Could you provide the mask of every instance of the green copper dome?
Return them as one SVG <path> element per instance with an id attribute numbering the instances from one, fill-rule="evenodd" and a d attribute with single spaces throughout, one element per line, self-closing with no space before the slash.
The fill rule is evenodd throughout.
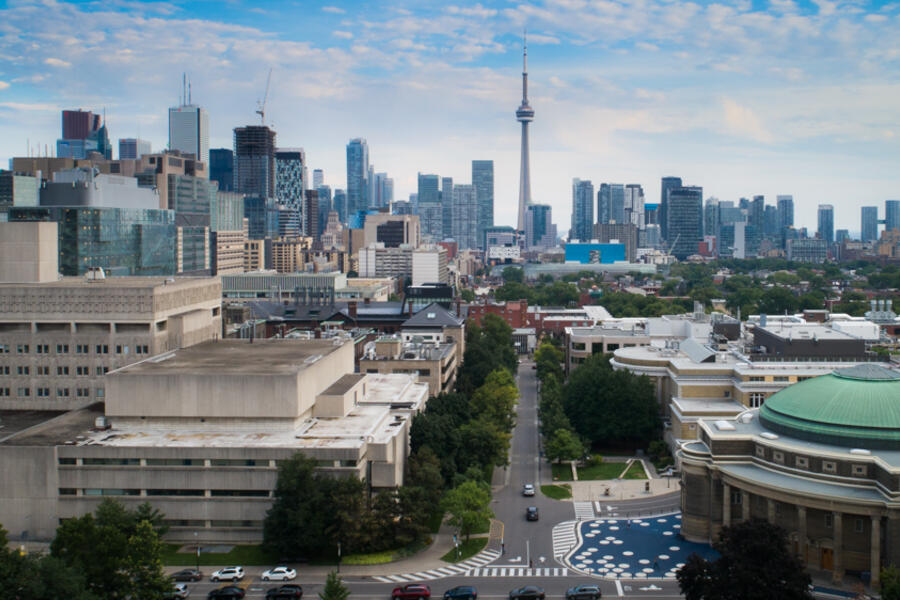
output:
<path id="1" fill-rule="evenodd" d="M 859 448 L 900 449 L 900 372 L 871 364 L 864 364 L 835 371 L 831 374 L 817 377 L 790 386 L 768 398 L 758 414 L 762 424 L 775 432 L 806 440 Z"/>

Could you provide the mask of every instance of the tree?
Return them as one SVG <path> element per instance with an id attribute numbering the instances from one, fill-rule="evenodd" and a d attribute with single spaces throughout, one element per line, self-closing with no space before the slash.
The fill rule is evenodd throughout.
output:
<path id="1" fill-rule="evenodd" d="M 801 563 L 788 549 L 786 530 L 759 518 L 722 528 L 719 539 L 713 546 L 722 556 L 711 562 L 693 553 L 677 575 L 681 590 L 687 600 L 768 600 L 774 598 L 785 600 L 807 600 L 812 598 L 808 590 L 810 580 Z"/>
<path id="2" fill-rule="evenodd" d="M 763 293 L 759 301 L 758 310 L 760 313 L 771 314 L 776 314 L 795 313 L 799 305 L 798 298 L 789 289 L 775 286 L 771 288 Z"/>
<path id="3" fill-rule="evenodd" d="M 512 266 L 508 266 L 503 269 L 502 273 L 502 277 L 505 282 L 511 282 L 524 283 L 524 272 L 522 268 Z"/>
<path id="4" fill-rule="evenodd" d="M 535 352 L 535 358 L 537 373 L 537 377 L 543 382 L 548 375 L 553 375 L 559 380 L 563 379 L 564 373 L 562 364 L 565 359 L 564 353 L 547 341 L 543 341 Z"/>
<path id="5" fill-rule="evenodd" d="M 273 504 L 267 512 L 264 522 L 264 544 L 281 557 L 291 558 L 304 556 L 318 552 L 323 540 L 327 539 L 325 531 L 327 524 L 321 517 L 319 508 L 323 502 L 314 474 L 316 462 L 301 453 L 296 453 L 289 459 L 282 462 L 279 466 Z"/>
<path id="6" fill-rule="evenodd" d="M 544 448 L 545 454 L 549 460 L 561 462 L 567 460 L 574 460 L 580 458 L 584 453 L 584 446 L 575 433 L 570 430 L 564 429 L 557 429 L 547 440 Z"/>
<path id="7" fill-rule="evenodd" d="M 331 571 L 327 576 L 323 589 L 319 594 L 320 600 L 345 600 L 349 597 L 350 593 L 348 589 L 343 583 L 340 577 L 335 571 Z"/>
<path id="8" fill-rule="evenodd" d="M 880 588 L 882 600 L 900 600 L 900 569 L 893 565 L 890 565 L 881 569 L 880 576 Z"/>
<path id="9" fill-rule="evenodd" d="M 515 381 L 509 371 L 502 369 L 498 369 L 489 374 L 484 384 L 476 390 L 471 399 L 472 411 L 480 418 L 485 418 L 503 432 L 511 432 L 514 425 L 515 415 L 514 409 L 518 398 L 518 391 Z"/>
<path id="10" fill-rule="evenodd" d="M 508 464 L 508 454 L 510 434 L 500 430 L 491 422 L 481 417 L 459 428 L 459 438 L 465 442 L 459 445 L 456 462 L 458 471 L 463 472 L 473 465 L 482 468 L 494 466 L 503 466 Z"/>
<path id="11" fill-rule="evenodd" d="M 460 290 L 460 295 L 463 300 L 467 302 L 473 302 L 475 299 L 475 294 L 473 290 L 466 288 Z"/>
<path id="12" fill-rule="evenodd" d="M 445 494 L 442 504 L 443 509 L 449 514 L 447 522 L 454 526 L 468 540 L 472 531 L 491 519 L 494 515 L 489 506 L 491 499 L 490 489 L 487 485 L 472 481 L 466 481 L 457 487 L 450 490 Z"/>

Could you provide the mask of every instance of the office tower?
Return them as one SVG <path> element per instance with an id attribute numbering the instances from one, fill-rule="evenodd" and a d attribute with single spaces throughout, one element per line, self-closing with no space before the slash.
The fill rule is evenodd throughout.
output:
<path id="1" fill-rule="evenodd" d="M 790 228 L 794 226 L 794 204 L 792 195 L 777 195 L 777 204 L 779 227 L 782 231 L 785 229 Z"/>
<path id="2" fill-rule="evenodd" d="M 367 201 L 368 185 L 367 180 L 369 169 L 369 151 L 366 140 L 362 138 L 351 139 L 346 148 L 347 176 L 346 203 L 346 213 L 341 219 L 348 220 L 359 211 L 367 209 Z"/>
<path id="3" fill-rule="evenodd" d="M 474 185 L 467 184 L 453 185 L 452 194 L 451 229 L 450 236 L 457 242 L 459 250 L 478 248 L 478 213 L 477 194 Z"/>
<path id="4" fill-rule="evenodd" d="M 773 205 L 766 205 L 764 211 L 764 220 L 763 234 L 766 238 L 775 239 L 779 237 L 780 232 L 777 207 Z"/>
<path id="5" fill-rule="evenodd" d="M 478 236 L 479 248 L 482 244 L 484 230 L 494 225 L 494 167 L 493 160 L 473 160 L 471 181 L 476 190 L 478 209 Z"/>
<path id="6" fill-rule="evenodd" d="M 211 211 L 216 206 L 216 184 L 203 177 L 184 174 L 168 174 L 166 190 L 167 194 L 167 208 L 175 213 L 176 236 L 176 273 L 186 275 L 210 275 L 209 233 L 211 222 Z"/>
<path id="7" fill-rule="evenodd" d="M 702 187 L 696 186 L 684 186 L 667 189 L 667 231 L 670 236 L 667 240 L 671 254 L 680 260 L 698 252 L 698 245 L 702 238 L 702 223 L 703 219 L 702 202 Z"/>
<path id="8" fill-rule="evenodd" d="M 900 200 L 885 200 L 885 230 L 890 231 L 894 229 L 900 230 Z"/>
<path id="9" fill-rule="evenodd" d="M 275 151 L 276 174 L 275 179 L 275 194 L 276 202 L 282 207 L 295 213 L 298 226 L 301 234 L 310 236 L 317 235 L 319 231 L 309 231 L 305 229 L 304 225 L 307 220 L 304 210 L 304 167 L 306 166 L 305 153 L 302 148 L 280 148 Z M 280 226 L 280 230 L 286 229 Z"/>
<path id="10" fill-rule="evenodd" d="M 861 209 L 861 241 L 868 242 L 877 240 L 878 236 L 878 211 L 877 206 L 863 206 Z"/>
<path id="11" fill-rule="evenodd" d="M 210 211 L 210 275 L 237 273 L 243 272 L 245 244 L 247 240 L 247 234 L 244 228 L 244 195 L 218 190 L 214 196 L 214 204 Z"/>
<path id="12" fill-rule="evenodd" d="M 642 230 L 644 226 L 644 209 L 645 199 L 643 190 L 641 185 L 637 184 L 627 184 L 624 189 L 624 197 L 623 201 L 624 213 L 624 217 L 621 223 L 630 223 Z"/>
<path id="13" fill-rule="evenodd" d="M 839 244 L 846 240 L 850 240 L 849 229 L 837 229 L 835 232 L 835 242 Z"/>
<path id="14" fill-rule="evenodd" d="M 234 153 L 232 149 L 222 148 L 220 149 L 210 149 L 209 154 L 210 159 L 209 166 L 209 179 L 218 182 L 219 190 L 229 192 L 234 190 Z"/>
<path id="15" fill-rule="evenodd" d="M 713 236 L 717 238 L 719 237 L 720 218 L 719 203 L 718 199 L 714 197 L 710 197 L 706 201 L 704 209 L 704 219 L 703 234 L 706 236 Z"/>
<path id="16" fill-rule="evenodd" d="M 521 152 L 519 198 L 517 230 L 524 231 L 525 225 L 525 215 L 526 207 L 531 204 L 530 168 L 528 124 L 533 121 L 534 111 L 529 104 L 527 94 L 527 44 L 523 43 L 522 102 L 516 113 L 517 120 L 521 123 Z"/>
<path id="17" fill-rule="evenodd" d="M 834 242 L 834 210 L 832 205 L 826 204 L 820 204 L 818 208 L 818 220 L 817 237 L 824 240 L 829 243 Z"/>
<path id="18" fill-rule="evenodd" d="M 322 169 L 315 169 L 313 172 L 313 188 L 317 190 L 324 185 L 324 173 Z"/>
<path id="19" fill-rule="evenodd" d="M 334 210 L 338 213 L 340 221 L 343 223 L 348 223 L 348 212 L 346 191 L 342 189 L 334 189 L 332 204 Z"/>
<path id="20" fill-rule="evenodd" d="M 574 177 L 572 186 L 573 202 L 573 206 L 571 222 L 571 228 L 569 236 L 570 241 L 578 240 L 587 242 L 591 241 L 593 221 L 593 208 L 594 188 L 591 180 L 581 180 Z"/>
<path id="21" fill-rule="evenodd" d="M 90 111 L 84 111 L 80 110 L 62 110 L 62 139 L 71 140 L 81 139 L 82 140 L 87 139 L 91 133 L 98 131 L 101 126 L 101 118 L 99 114 L 95 114 Z"/>
<path id="22" fill-rule="evenodd" d="M 757 228 L 761 231 L 764 227 L 764 211 L 765 203 L 764 196 L 760 195 L 756 195 L 749 204 L 748 224 Z"/>
<path id="23" fill-rule="evenodd" d="M 259 240 L 278 237 L 279 210 L 273 196 L 246 195 L 244 199 L 244 216 L 248 221 L 248 238 L 252 240 Z"/>
<path id="24" fill-rule="evenodd" d="M 592 231 L 592 238 L 597 240 L 601 244 L 617 243 L 625 245 L 625 260 L 629 262 L 635 262 L 636 258 L 636 249 L 638 245 L 639 230 L 635 224 L 631 223 L 607 223 L 609 224 L 598 223 L 593 226 Z"/>
<path id="25" fill-rule="evenodd" d="M 412 204 L 407 200 L 399 200 L 392 203 L 392 214 L 397 215 L 414 215 Z"/>
<path id="26" fill-rule="evenodd" d="M 441 180 L 441 199 L 443 226 L 442 227 L 442 239 L 448 239 L 452 237 L 453 225 L 453 212 L 454 208 L 453 203 L 453 179 L 449 177 L 443 177 Z"/>
<path id="27" fill-rule="evenodd" d="M 680 177 L 669 176 L 661 178 L 661 198 L 659 208 L 660 232 L 664 240 L 668 240 L 668 236 L 667 199 L 668 191 L 674 188 L 678 188 L 682 186 L 682 181 Z"/>
<path id="28" fill-rule="evenodd" d="M 418 173 L 417 213 L 420 217 L 420 222 L 423 236 L 434 242 L 443 240 L 443 208 L 440 201 L 440 176 L 433 174 L 426 174 Z"/>
<path id="29" fill-rule="evenodd" d="M 528 207 L 526 214 L 525 244 L 527 250 L 545 250 L 556 246 L 556 227 L 552 222 L 552 209 L 550 205 L 540 204 L 533 204 Z"/>
<path id="30" fill-rule="evenodd" d="M 625 209 L 625 186 L 622 184 L 609 184 L 610 194 L 610 222 L 618 223 L 622 223 L 626 222 Z"/>
<path id="31" fill-rule="evenodd" d="M 377 186 L 375 179 L 374 165 L 370 163 L 368 169 L 366 177 L 367 191 L 366 210 L 374 209 L 378 209 L 376 188 Z"/>
<path id="32" fill-rule="evenodd" d="M 330 186 L 322 184 L 316 188 L 318 199 L 318 234 L 321 236 L 327 226 L 329 212 L 333 212 L 334 208 L 332 197 L 332 191 Z M 315 174 L 312 176 L 315 178 Z"/>
<path id="33" fill-rule="evenodd" d="M 169 150 L 178 150 L 185 154 L 192 154 L 197 159 L 204 163 L 209 163 L 209 121 L 207 112 L 202 108 L 191 103 L 189 92 L 185 101 L 183 97 L 183 104 L 169 109 Z"/>
<path id="34" fill-rule="evenodd" d="M 35 176 L 9 171 L 0 170 L 0 222 L 6 221 L 6 212 L 12 207 L 27 206 L 36 207 L 39 203 L 40 180 Z"/>
<path id="35" fill-rule="evenodd" d="M 277 205 L 278 215 L 278 238 L 295 238 L 301 236 L 303 229 L 298 211 L 284 205 Z"/>
<path id="36" fill-rule="evenodd" d="M 128 159 L 137 159 L 146 154 L 152 154 L 151 143 L 148 141 L 135 138 L 119 138 L 119 160 Z"/>
<path id="37" fill-rule="evenodd" d="M 275 159 L 276 141 L 276 133 L 266 126 L 250 126 L 234 128 L 234 144 L 235 154 L 234 177 L 234 191 L 252 196 L 274 198 L 276 183 L 276 163 Z"/>
<path id="38" fill-rule="evenodd" d="M 303 235 L 311 237 L 317 240 L 319 239 L 320 224 L 319 217 L 319 200 L 317 190 L 305 190 L 303 193 L 303 199 L 301 211 L 301 222 Z"/>
<path id="39" fill-rule="evenodd" d="M 389 206 L 393 201 L 393 179 L 388 177 L 386 173 L 375 173 L 373 179 L 373 188 L 374 198 L 371 208 L 380 209 Z"/>
<path id="40" fill-rule="evenodd" d="M 597 215 L 596 222 L 603 224 L 609 223 L 611 219 L 611 196 L 610 185 L 606 183 L 601 183 L 597 193 Z"/>
<path id="41" fill-rule="evenodd" d="M 67 110 L 62 112 L 62 129 L 63 137 L 57 140 L 57 158 L 83 159 L 88 157 L 90 153 L 96 152 L 108 160 L 112 160 L 112 148 L 105 123 L 101 121 L 101 117 L 89 111 L 75 111 Z"/>

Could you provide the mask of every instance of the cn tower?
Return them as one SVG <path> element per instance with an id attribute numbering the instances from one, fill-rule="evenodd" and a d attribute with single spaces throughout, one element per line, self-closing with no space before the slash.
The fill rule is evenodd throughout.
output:
<path id="1" fill-rule="evenodd" d="M 517 230 L 525 231 L 525 223 L 526 207 L 531 205 L 529 142 L 528 126 L 534 117 L 534 111 L 529 104 L 527 92 L 528 88 L 527 69 L 527 40 L 523 37 L 523 58 L 522 89 L 523 95 L 522 102 L 516 112 L 517 119 L 521 124 L 521 153 L 518 219 Z"/>

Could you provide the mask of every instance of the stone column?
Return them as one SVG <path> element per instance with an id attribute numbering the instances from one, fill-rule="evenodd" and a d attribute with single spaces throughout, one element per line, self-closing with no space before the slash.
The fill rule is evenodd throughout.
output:
<path id="1" fill-rule="evenodd" d="M 799 540 L 798 547 L 798 551 L 803 566 L 806 567 L 808 563 L 808 558 L 806 549 L 807 539 L 807 511 L 805 506 L 798 506 L 797 507 L 798 531 Z"/>
<path id="2" fill-rule="evenodd" d="M 871 584 L 872 588 L 877 588 L 879 584 L 881 563 L 881 526 L 880 528 L 881 518 L 877 515 L 871 516 L 871 564 L 870 568 L 871 574 Z"/>
<path id="3" fill-rule="evenodd" d="M 775 500 L 771 498 L 767 498 L 767 519 L 770 524 L 775 524 Z"/>
<path id="4" fill-rule="evenodd" d="M 841 583 L 844 574 L 843 567 L 842 544 L 842 513 L 834 511 L 833 516 L 834 545 L 833 554 L 833 581 L 836 583 Z"/>
<path id="5" fill-rule="evenodd" d="M 750 502 L 750 494 L 745 490 L 741 490 L 742 498 L 742 519 L 744 522 L 749 521 L 750 517 L 750 509 L 751 511 Z"/>
<path id="6" fill-rule="evenodd" d="M 727 527 L 731 525 L 731 485 L 724 483 L 722 484 L 723 490 L 723 516 L 722 523 L 723 527 Z"/>

